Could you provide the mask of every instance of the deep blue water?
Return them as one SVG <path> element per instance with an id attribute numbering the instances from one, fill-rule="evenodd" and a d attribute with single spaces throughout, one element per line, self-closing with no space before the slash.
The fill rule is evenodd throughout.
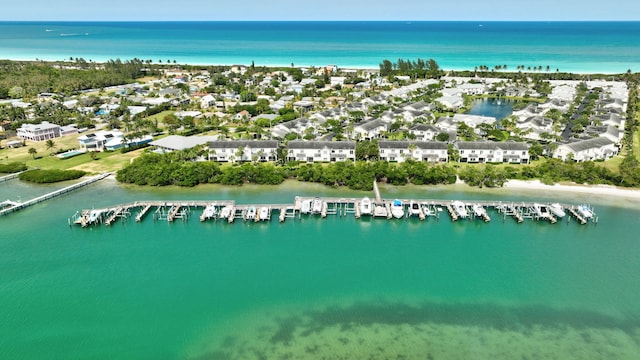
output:
<path id="1" fill-rule="evenodd" d="M 513 110 L 513 104 L 510 100 L 496 99 L 478 99 L 473 102 L 472 107 L 468 113 L 468 114 L 495 117 L 498 121 L 512 114 Z"/>
<path id="2" fill-rule="evenodd" d="M 599 72 L 612 73 L 638 70 L 640 54 L 640 22 L 0 22 L 0 58 L 33 60 L 37 59 L 56 60 L 80 57 L 87 60 L 102 61 L 115 58 L 128 59 L 136 57 L 155 61 L 200 64 L 236 64 L 276 65 L 321 66 L 333 64 L 343 67 L 360 67 L 377 68 L 382 59 L 410 58 L 433 58 L 445 69 L 472 69 L 477 66 L 507 65 L 507 69 L 514 69 L 519 65 L 571 72 Z"/>

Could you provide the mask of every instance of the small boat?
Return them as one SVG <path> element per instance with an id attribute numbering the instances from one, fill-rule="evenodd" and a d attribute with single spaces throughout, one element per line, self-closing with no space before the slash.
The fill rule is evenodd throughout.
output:
<path id="1" fill-rule="evenodd" d="M 547 206 L 542 204 L 534 203 L 533 208 L 535 215 L 539 218 L 546 219 L 550 218 L 551 214 L 549 211 Z"/>
<path id="2" fill-rule="evenodd" d="M 361 200 L 360 205 L 360 214 L 363 215 L 371 215 L 372 213 L 372 203 L 370 199 L 371 198 L 365 197 Z"/>
<path id="3" fill-rule="evenodd" d="M 410 204 L 409 209 L 411 217 L 412 216 L 420 216 L 421 211 L 420 206 L 420 204 L 414 201 L 411 201 Z"/>
<path id="4" fill-rule="evenodd" d="M 301 204 L 301 210 L 300 210 L 302 214 L 309 214 L 311 211 L 313 200 L 303 200 Z"/>
<path id="5" fill-rule="evenodd" d="M 380 204 L 376 205 L 375 205 L 373 214 L 374 214 L 375 217 L 387 217 L 387 211 L 385 206 Z"/>
<path id="6" fill-rule="evenodd" d="M 202 221 L 213 218 L 216 214 L 216 209 L 214 205 L 207 205 L 203 211 L 201 218 L 201 222 Z"/>
<path id="7" fill-rule="evenodd" d="M 322 207 L 323 203 L 321 199 L 320 198 L 316 198 L 313 200 L 312 207 L 312 213 L 315 214 L 320 214 L 322 211 Z"/>
<path id="8" fill-rule="evenodd" d="M 430 206 L 428 203 L 425 202 L 421 204 L 422 206 L 423 213 L 428 217 L 429 216 L 435 216 L 436 214 L 435 208 Z"/>
<path id="9" fill-rule="evenodd" d="M 476 217 L 480 217 L 483 218 L 487 215 L 486 210 L 482 205 L 478 204 L 473 204 L 472 207 L 473 212 Z"/>
<path id="10" fill-rule="evenodd" d="M 245 219 L 248 220 L 255 220 L 256 214 L 256 208 L 254 207 L 249 207 L 245 216 Z"/>
<path id="11" fill-rule="evenodd" d="M 91 210 L 91 211 L 87 219 L 87 224 L 91 224 L 97 221 L 100 217 L 102 213 L 102 211 L 96 210 Z"/>
<path id="12" fill-rule="evenodd" d="M 396 199 L 392 202 L 391 209 L 391 213 L 394 217 L 399 219 L 403 217 L 404 215 L 404 208 L 403 204 L 401 200 Z"/>
<path id="13" fill-rule="evenodd" d="M 580 205 L 577 207 L 577 211 L 580 216 L 581 216 L 585 219 L 591 219 L 594 215 L 593 216 L 593 211 L 586 205 Z"/>
<path id="14" fill-rule="evenodd" d="M 231 215 L 232 207 L 230 206 L 226 206 L 220 211 L 219 218 L 226 219 Z"/>
<path id="15" fill-rule="evenodd" d="M 259 213 L 259 219 L 265 221 L 269 219 L 269 208 L 267 207 L 261 207 Z"/>
<path id="16" fill-rule="evenodd" d="M 466 218 L 469 216 L 467 211 L 466 206 L 462 201 L 457 200 L 452 202 L 453 209 L 457 216 L 461 218 Z"/>
<path id="17" fill-rule="evenodd" d="M 558 218 L 563 218 L 566 214 L 562 206 L 558 203 L 553 203 L 548 206 L 549 211 L 555 216 Z"/>

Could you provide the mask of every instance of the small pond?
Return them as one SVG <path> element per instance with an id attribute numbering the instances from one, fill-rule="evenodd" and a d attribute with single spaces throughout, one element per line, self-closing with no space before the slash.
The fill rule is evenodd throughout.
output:
<path id="1" fill-rule="evenodd" d="M 514 102 L 510 100 L 500 99 L 486 98 L 481 99 L 477 99 L 473 101 L 471 110 L 467 113 L 473 115 L 478 115 L 494 117 L 498 120 L 500 120 L 512 114 Z"/>

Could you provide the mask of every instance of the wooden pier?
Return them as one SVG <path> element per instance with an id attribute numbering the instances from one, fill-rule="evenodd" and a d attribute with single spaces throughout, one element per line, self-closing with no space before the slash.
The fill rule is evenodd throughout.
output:
<path id="1" fill-rule="evenodd" d="M 356 218 L 360 218 L 359 199 L 354 198 L 310 197 L 296 196 L 293 202 L 288 204 L 236 204 L 234 200 L 166 201 L 139 201 L 127 204 L 123 204 L 101 209 L 79 210 L 69 222 L 85 226 L 102 224 L 109 225 L 119 218 L 126 219 L 133 210 L 137 211 L 136 222 L 143 222 L 144 216 L 155 208 L 154 219 L 172 222 L 179 218 L 187 222 L 191 212 L 200 209 L 199 217 L 201 221 L 221 219 L 222 208 L 227 207 L 231 210 L 229 216 L 223 219 L 232 224 L 237 218 L 247 222 L 270 222 L 273 212 L 278 212 L 277 219 L 281 222 L 291 219 L 318 216 L 324 218 L 334 215 L 342 217 L 352 214 Z M 516 202 L 510 203 L 498 201 L 461 201 L 469 214 L 469 221 L 477 217 L 486 222 L 491 221 L 488 211 L 494 211 L 503 216 L 503 221 L 512 216 L 519 224 L 526 219 L 545 220 L 555 224 L 557 220 L 553 215 L 543 219 L 536 215 L 532 210 L 535 203 Z M 421 221 L 433 216 L 438 220 L 443 209 L 446 209 L 452 221 L 460 220 L 460 216 L 456 211 L 451 200 L 423 199 L 397 199 L 406 204 L 416 203 L 420 205 L 418 217 Z M 395 199 L 380 199 L 371 205 L 380 211 L 374 211 L 372 217 L 392 219 L 391 205 Z M 302 214 L 302 205 L 304 201 L 322 200 L 322 209 L 320 213 Z M 578 224 L 586 224 L 590 221 L 580 216 L 576 205 L 561 204 L 562 208 L 578 220 Z M 484 214 L 475 216 L 471 206 L 483 206 Z M 405 205 L 405 218 L 409 218 L 409 205 Z M 210 211 L 206 217 L 204 213 L 208 207 L 214 207 L 215 211 Z M 248 218 L 247 213 L 251 207 L 255 213 Z"/>
<path id="2" fill-rule="evenodd" d="M 35 198 L 31 199 L 27 201 L 18 203 L 11 206 L 0 211 L 0 217 L 42 202 L 55 198 L 83 187 L 92 184 L 105 178 L 111 175 L 111 173 L 106 173 L 91 177 L 85 180 L 80 182 Z"/>

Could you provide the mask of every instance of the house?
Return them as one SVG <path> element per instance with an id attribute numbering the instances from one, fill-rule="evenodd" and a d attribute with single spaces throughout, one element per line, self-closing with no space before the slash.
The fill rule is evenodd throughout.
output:
<path id="1" fill-rule="evenodd" d="M 22 139 L 26 140 L 37 141 L 42 141 L 57 138 L 61 136 L 61 128 L 59 125 L 53 124 L 45 121 L 39 124 L 24 124 L 19 128 L 17 130 L 17 136 Z"/>
<path id="2" fill-rule="evenodd" d="M 582 140 L 566 144 L 560 144 L 554 152 L 553 157 L 564 161 L 570 159 L 572 159 L 578 162 L 597 160 L 605 160 L 614 156 L 618 153 L 618 149 L 615 143 L 610 139 L 606 137 L 597 137 L 592 139 Z"/>
<path id="3" fill-rule="evenodd" d="M 416 136 L 416 140 L 428 141 L 432 140 L 442 131 L 435 127 L 431 125 L 421 124 L 415 124 L 407 131 Z"/>
<path id="4" fill-rule="evenodd" d="M 200 99 L 200 104 L 201 108 L 205 108 L 214 107 L 216 106 L 216 100 L 214 96 L 210 94 L 207 94 Z"/>
<path id="5" fill-rule="evenodd" d="M 112 147 L 117 145 L 116 144 L 122 143 L 124 136 L 122 132 L 118 131 L 106 131 L 102 130 L 94 133 L 86 134 L 78 137 L 79 144 L 82 151 L 102 151 L 106 150 L 106 145 L 108 142 L 112 142 Z"/>
<path id="6" fill-rule="evenodd" d="M 353 133 L 356 138 L 368 140 L 380 137 L 383 133 L 388 131 L 388 124 L 384 121 L 380 119 L 376 119 L 370 120 L 363 121 L 355 125 L 354 124 Z"/>
<path id="7" fill-rule="evenodd" d="M 455 145 L 460 154 L 459 162 L 478 163 L 500 163 L 525 164 L 529 163 L 529 144 L 520 142 L 499 142 L 480 141 L 476 142 L 457 142 Z"/>
<path id="8" fill-rule="evenodd" d="M 209 160 L 221 162 L 252 161 L 258 161 L 262 162 L 269 161 L 276 161 L 277 157 L 278 141 L 272 140 L 217 140 L 209 142 Z"/>
<path id="9" fill-rule="evenodd" d="M 378 141 L 379 151 L 379 156 L 380 160 L 395 162 L 403 162 L 408 159 L 412 159 L 417 161 L 440 162 L 448 162 L 448 147 L 447 143 L 426 141 Z"/>
<path id="10" fill-rule="evenodd" d="M 295 140 L 289 142 L 287 146 L 287 161 L 319 162 L 336 162 L 348 160 L 355 161 L 355 153 L 356 143 L 351 141 L 305 141 Z"/>

